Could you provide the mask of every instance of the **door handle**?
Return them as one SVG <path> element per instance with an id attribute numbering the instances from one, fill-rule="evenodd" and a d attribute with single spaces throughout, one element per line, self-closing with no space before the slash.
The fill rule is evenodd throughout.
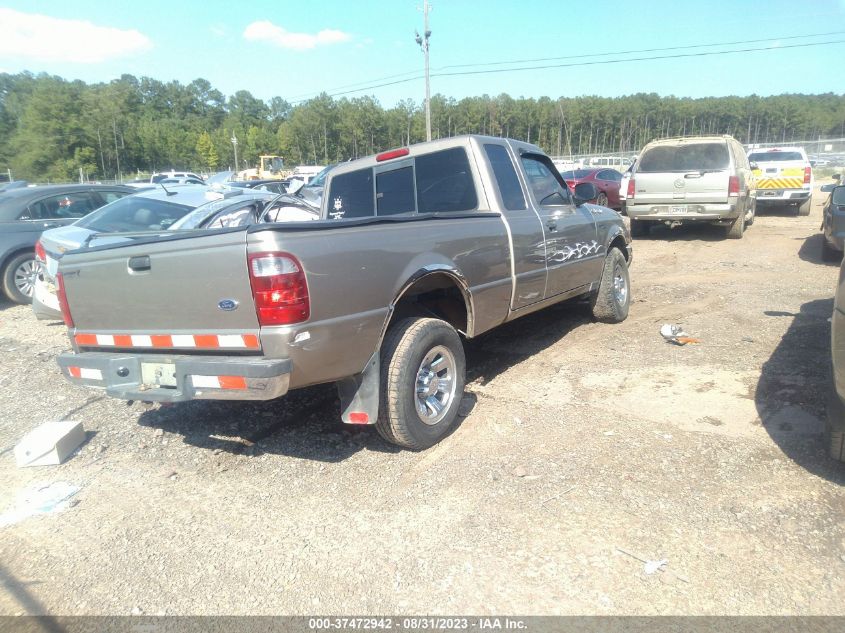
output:
<path id="1" fill-rule="evenodd" d="M 46 222 L 43 224 L 43 228 L 47 229 L 54 228 L 61 226 L 61 224 L 57 222 Z"/>
<path id="2" fill-rule="evenodd" d="M 552 219 L 548 221 L 547 225 L 549 230 L 553 232 L 557 230 L 557 221 Z"/>
<path id="3" fill-rule="evenodd" d="M 142 272 L 149 271 L 151 268 L 150 256 L 136 256 L 130 258 L 128 264 L 129 269 L 134 272 Z"/>

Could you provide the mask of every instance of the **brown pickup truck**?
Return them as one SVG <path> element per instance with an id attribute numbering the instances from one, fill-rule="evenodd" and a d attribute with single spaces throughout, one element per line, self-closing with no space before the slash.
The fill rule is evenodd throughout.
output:
<path id="1" fill-rule="evenodd" d="M 575 297 L 588 297 L 596 320 L 618 323 L 627 317 L 630 299 L 629 266 L 632 254 L 630 236 L 617 212 L 585 202 L 596 197 L 595 187 L 587 182 L 570 192 L 549 158 L 535 145 L 508 139 L 464 135 L 403 148 L 339 165 L 328 174 L 320 219 L 308 222 L 257 222 L 248 227 L 133 236 L 129 243 L 99 245 L 94 241 L 61 257 L 57 276 L 60 300 L 74 350 L 58 357 L 66 378 L 123 399 L 171 402 L 199 399 L 271 399 L 306 385 L 337 382 L 344 423 L 373 424 L 386 440 L 414 450 L 430 446 L 444 436 L 456 419 L 466 376 L 462 341 L 547 306 Z"/>

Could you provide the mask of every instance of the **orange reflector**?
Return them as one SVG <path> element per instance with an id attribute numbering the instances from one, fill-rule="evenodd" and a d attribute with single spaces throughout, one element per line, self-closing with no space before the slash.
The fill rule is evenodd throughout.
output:
<path id="1" fill-rule="evenodd" d="M 68 371 L 71 376 L 75 378 L 81 378 L 81 371 L 80 367 L 73 366 L 69 366 Z"/>
<path id="2" fill-rule="evenodd" d="M 351 412 L 348 417 L 348 422 L 352 424 L 369 424 L 369 415 L 365 412 Z"/>
<path id="3" fill-rule="evenodd" d="M 245 378 L 241 376 L 218 376 L 219 385 L 221 389 L 246 389 L 247 387 Z"/>
<path id="4" fill-rule="evenodd" d="M 97 345 L 97 338 L 95 334 L 76 334 L 75 337 L 76 343 L 81 346 Z"/>

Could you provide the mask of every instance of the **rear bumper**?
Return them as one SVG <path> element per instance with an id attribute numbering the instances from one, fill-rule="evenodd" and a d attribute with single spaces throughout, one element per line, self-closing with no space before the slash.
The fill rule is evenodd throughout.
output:
<path id="1" fill-rule="evenodd" d="M 757 205 L 791 203 L 802 203 L 811 197 L 812 191 L 809 189 L 757 189 Z"/>
<path id="2" fill-rule="evenodd" d="M 40 274 L 34 285 L 32 308 L 36 316 L 40 320 L 54 320 L 61 321 L 63 319 L 55 289 L 49 282 L 43 280 Z"/>
<path id="3" fill-rule="evenodd" d="M 126 400 L 177 402 L 199 399 L 242 400 L 271 400 L 288 392 L 292 364 L 289 359 L 269 359 L 226 356 L 150 355 L 92 352 L 61 354 L 57 360 L 64 376 L 73 383 L 103 389 L 110 396 Z M 168 387 L 150 381 L 154 366 L 166 368 L 175 378 Z"/>
<path id="4" fill-rule="evenodd" d="M 716 203 L 688 204 L 680 201 L 676 204 L 667 203 L 661 204 L 637 204 L 632 200 L 628 200 L 625 205 L 626 215 L 630 218 L 638 220 L 673 221 L 708 221 L 731 220 L 736 219 L 739 214 L 739 206 L 735 203 Z"/>

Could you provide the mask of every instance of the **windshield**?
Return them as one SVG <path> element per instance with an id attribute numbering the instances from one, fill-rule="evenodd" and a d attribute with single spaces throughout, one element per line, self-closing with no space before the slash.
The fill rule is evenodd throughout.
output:
<path id="1" fill-rule="evenodd" d="M 227 199 L 213 201 L 198 207 L 171 225 L 169 230 L 184 230 L 200 228 L 206 220 L 214 218 L 207 228 L 224 228 L 234 226 L 241 226 L 246 223 L 250 213 L 262 201 L 254 199 L 241 199 L 236 202 Z"/>
<path id="2" fill-rule="evenodd" d="M 672 145 L 657 145 L 645 151 L 640 159 L 637 171 L 642 173 L 661 172 L 716 170 L 729 168 L 730 162 L 727 146 L 724 142 L 714 142 L 712 143 L 699 143 Z"/>
<path id="3" fill-rule="evenodd" d="M 190 211 L 192 207 L 167 201 L 135 196 L 127 196 L 105 206 L 75 223 L 75 225 L 97 232 L 116 232 L 158 230 L 167 229 L 177 220 Z"/>
<path id="4" fill-rule="evenodd" d="M 793 161 L 804 161 L 804 159 L 800 152 L 791 152 L 772 151 L 768 152 L 756 152 L 749 155 L 749 162 L 770 162 Z"/>

